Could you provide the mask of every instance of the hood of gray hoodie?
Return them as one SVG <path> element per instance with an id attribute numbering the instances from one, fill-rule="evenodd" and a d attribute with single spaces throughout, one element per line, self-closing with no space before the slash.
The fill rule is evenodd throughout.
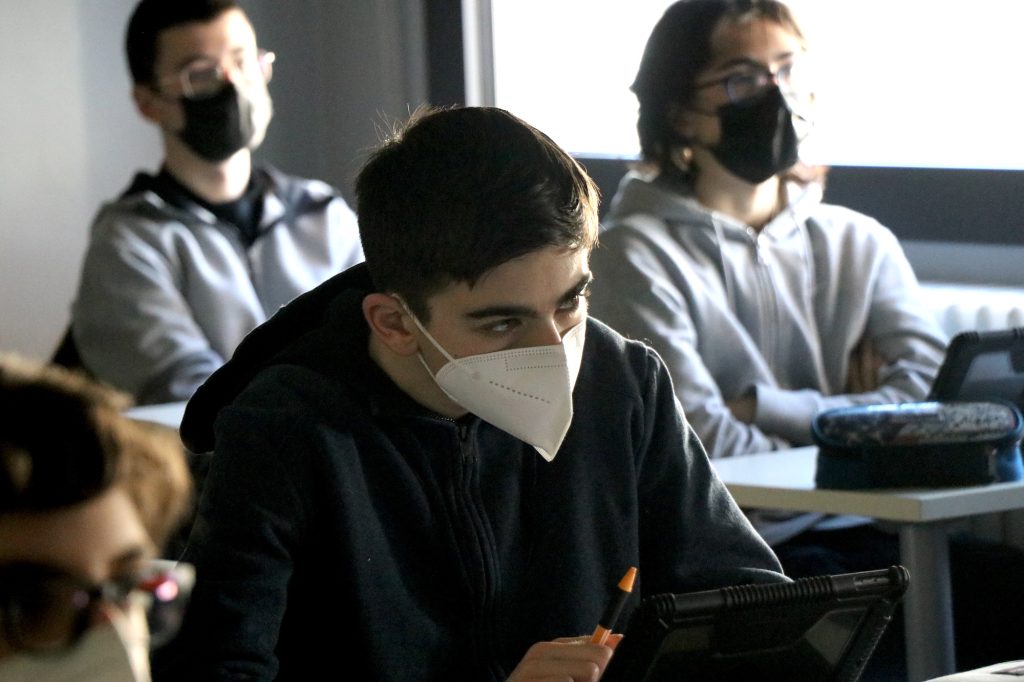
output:
<path id="1" fill-rule="evenodd" d="M 652 178 L 631 170 L 621 181 L 605 222 L 606 227 L 611 228 L 619 221 L 631 215 L 649 214 L 677 225 L 689 225 L 696 229 L 719 230 L 716 240 L 723 237 L 749 241 L 757 235 L 752 227 L 726 214 L 706 208 L 697 201 L 689 187 L 660 177 Z M 761 234 L 778 239 L 788 237 L 794 230 L 798 230 L 821 202 L 822 192 L 819 185 L 803 187 L 793 183 L 786 185 L 787 206 L 763 228 Z"/>

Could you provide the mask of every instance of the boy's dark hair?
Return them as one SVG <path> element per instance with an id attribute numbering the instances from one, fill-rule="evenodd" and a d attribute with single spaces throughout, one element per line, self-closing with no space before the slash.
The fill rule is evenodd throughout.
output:
<path id="1" fill-rule="evenodd" d="M 671 118 L 674 107 L 689 105 L 696 93 L 694 86 L 697 75 L 710 63 L 713 33 L 723 20 L 766 19 L 777 23 L 803 40 L 803 35 L 790 9 L 778 0 L 680 0 L 668 8 L 655 26 L 647 42 L 636 79 L 631 87 L 639 102 L 638 130 L 643 161 L 650 166 L 667 173 L 679 172 L 674 157 L 676 150 L 687 143 L 674 128 Z"/>
<path id="2" fill-rule="evenodd" d="M 414 113 L 409 122 L 378 149 L 363 168 L 357 181 L 357 210 L 360 234 L 369 272 L 378 291 L 400 294 L 417 316 L 428 321 L 427 298 L 452 282 L 464 282 L 472 286 L 484 273 L 512 259 L 552 246 L 573 250 L 592 247 L 597 237 L 598 189 L 579 164 L 541 132 L 506 111 L 495 108 L 454 108 L 441 110 L 424 109 Z"/>
<path id="3" fill-rule="evenodd" d="M 126 52 L 130 73 L 135 84 L 149 84 L 153 82 L 158 38 L 161 32 L 171 27 L 190 22 L 206 22 L 215 18 L 225 11 L 239 7 L 237 0 L 141 0 L 134 10 L 128 25 L 126 35 Z"/>
<path id="4" fill-rule="evenodd" d="M 126 397 L 63 368 L 40 366 L 12 356 L 0 355 L 0 496 L 0 513 L 43 512 L 64 508 L 89 500 L 116 486 L 127 492 L 154 544 L 160 547 L 181 521 L 190 501 L 191 481 L 182 444 L 172 433 L 127 418 L 120 413 L 129 404 Z"/>

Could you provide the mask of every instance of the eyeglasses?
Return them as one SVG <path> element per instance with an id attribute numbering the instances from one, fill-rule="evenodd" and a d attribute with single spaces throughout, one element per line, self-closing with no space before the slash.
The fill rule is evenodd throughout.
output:
<path id="1" fill-rule="evenodd" d="M 774 74 L 767 68 L 760 64 L 747 66 L 741 71 L 736 71 L 721 78 L 695 85 L 693 89 L 697 90 L 719 85 L 724 85 L 729 101 L 734 104 L 744 104 L 756 99 L 766 92 L 776 83 L 784 95 L 799 99 L 807 96 L 811 90 L 806 68 L 796 61 L 781 65 Z"/>
<path id="2" fill-rule="evenodd" d="M 99 583 L 90 583 L 51 566 L 28 563 L 14 563 L 0 566 L 0 639 L 9 649 L 29 651 L 51 650 L 72 646 L 80 639 L 94 621 L 102 605 L 114 605 L 125 609 L 137 599 L 147 613 L 151 647 L 155 648 L 171 640 L 180 625 L 194 581 L 194 570 L 192 565 L 161 560 L 151 560 L 139 571 L 129 576 Z"/>
<path id="3" fill-rule="evenodd" d="M 183 97 L 187 99 L 203 99 L 211 97 L 220 92 L 228 78 L 222 61 L 216 63 L 210 60 L 199 60 L 186 66 L 176 74 L 157 80 L 158 84 L 175 83 L 179 86 Z M 254 82 L 258 77 L 269 83 L 273 74 L 273 65 L 276 60 L 276 53 L 258 48 L 254 59 L 251 54 L 236 56 L 233 62 L 235 69 L 249 82 Z"/>

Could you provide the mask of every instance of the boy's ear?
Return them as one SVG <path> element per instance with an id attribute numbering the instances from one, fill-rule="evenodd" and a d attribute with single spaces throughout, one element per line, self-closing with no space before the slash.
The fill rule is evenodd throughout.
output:
<path id="1" fill-rule="evenodd" d="M 418 341 L 416 336 L 407 325 L 408 315 L 400 302 L 393 296 L 382 293 L 371 293 L 364 298 L 362 304 L 363 313 L 373 335 L 382 343 L 393 352 L 403 356 L 413 355 L 419 351 Z"/>
<path id="2" fill-rule="evenodd" d="M 158 124 L 160 119 L 158 109 L 159 102 L 157 101 L 158 95 L 148 86 L 136 84 L 132 89 L 132 97 L 136 107 L 140 115 L 147 120 Z"/>

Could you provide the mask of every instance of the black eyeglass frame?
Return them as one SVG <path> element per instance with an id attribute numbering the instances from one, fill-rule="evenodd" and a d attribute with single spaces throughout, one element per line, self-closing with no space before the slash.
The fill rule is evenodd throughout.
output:
<path id="1" fill-rule="evenodd" d="M 129 576 L 94 584 L 50 565 L 25 562 L 0 565 L 0 643 L 10 651 L 53 652 L 69 648 L 77 644 L 95 619 L 97 610 L 105 603 L 125 609 L 135 594 L 142 597 L 150 628 L 151 649 L 168 642 L 176 632 L 195 581 L 194 568 L 189 564 L 158 559 L 147 561 L 140 570 Z M 56 609 L 70 609 L 64 616 L 66 623 L 57 623 L 62 636 L 44 641 L 42 630 L 55 624 Z M 64 597 L 68 600 L 62 604 L 53 601 Z"/>
<path id="2" fill-rule="evenodd" d="M 810 94 L 811 88 L 800 89 L 792 87 L 789 83 L 793 70 L 798 67 L 798 62 L 789 62 L 782 65 L 774 72 L 760 63 L 752 63 L 748 65 L 746 71 L 737 71 L 718 78 L 693 85 L 693 91 L 700 90 L 721 85 L 725 87 L 727 97 L 732 104 L 741 105 L 755 102 L 774 85 L 779 86 L 780 91 L 789 98 L 799 98 Z M 751 79 L 755 80 L 754 86 L 749 92 L 743 93 L 737 92 L 743 88 L 738 83 Z"/>

